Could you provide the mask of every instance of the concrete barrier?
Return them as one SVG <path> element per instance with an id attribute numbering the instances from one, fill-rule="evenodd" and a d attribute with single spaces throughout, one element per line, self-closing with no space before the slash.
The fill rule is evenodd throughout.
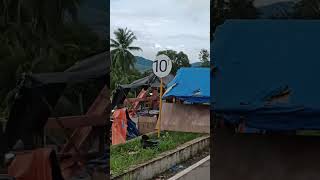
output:
<path id="1" fill-rule="evenodd" d="M 225 127 L 214 128 L 214 139 L 212 142 L 214 147 L 211 149 L 214 153 L 214 157 L 211 157 L 213 163 L 212 170 L 214 173 L 210 176 L 215 180 L 232 180 L 236 179 L 255 180 L 257 179 L 262 180 L 320 180 L 320 165 L 319 167 L 320 158 L 319 154 L 320 150 L 319 137 L 305 136 L 295 136 L 276 134 L 268 134 L 264 135 L 260 134 L 238 134 L 233 132 L 233 129 Z"/>
<path id="2" fill-rule="evenodd" d="M 133 167 L 126 171 L 122 174 L 111 178 L 111 179 L 116 180 L 129 180 L 134 179 L 145 180 L 150 179 L 159 174 L 167 170 L 171 167 L 175 165 L 188 159 L 197 154 L 209 146 L 210 140 L 210 136 L 206 135 L 185 143 L 177 147 L 176 149 L 164 152 L 157 157 L 146 162 Z"/>
<path id="3" fill-rule="evenodd" d="M 210 106 L 206 105 L 189 105 L 183 104 L 167 103 L 163 103 L 162 107 L 161 120 L 161 130 L 176 131 L 188 132 L 205 133 L 210 133 Z"/>

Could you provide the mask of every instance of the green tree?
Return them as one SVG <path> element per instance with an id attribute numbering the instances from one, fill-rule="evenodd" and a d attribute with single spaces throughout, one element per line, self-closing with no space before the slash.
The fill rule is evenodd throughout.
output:
<path id="1" fill-rule="evenodd" d="M 255 19 L 258 17 L 259 13 L 257 9 L 254 5 L 254 0 L 229 0 L 229 2 L 225 2 L 226 6 L 225 4 L 226 10 L 225 8 L 226 18 L 229 19 Z"/>
<path id="2" fill-rule="evenodd" d="M 142 78 L 143 76 L 138 70 L 134 69 L 129 72 L 127 72 L 119 73 L 114 71 L 116 70 L 112 69 L 111 70 L 111 85 L 110 87 L 112 91 L 118 86 L 116 85 L 127 84 L 128 84 L 134 81 L 135 80 Z"/>
<path id="3" fill-rule="evenodd" d="M 37 0 L 24 1 L 20 0 L 1 0 L 0 5 L 0 82 L 3 85 L 0 89 L 0 101 L 2 106 L 0 108 L 5 109 L 6 107 L 5 99 L 9 99 L 10 91 L 15 87 L 17 78 L 23 73 L 33 73 L 63 71 L 72 65 L 78 60 L 82 59 L 89 55 L 105 49 L 105 40 L 101 39 L 87 27 L 78 23 L 77 18 L 78 8 L 81 0 L 59 0 L 55 1 L 45 0 L 41 1 Z"/>
<path id="4" fill-rule="evenodd" d="M 210 1 L 210 5 L 212 10 L 210 11 L 212 19 L 211 23 L 210 24 L 210 38 L 212 41 L 214 37 L 214 33 L 216 29 L 219 25 L 223 24 L 223 23 L 226 18 L 225 19 L 226 12 L 225 8 L 226 2 L 225 4 L 224 0 L 216 0 L 212 1 L 212 0 Z"/>
<path id="5" fill-rule="evenodd" d="M 259 14 L 259 13 L 258 9 L 254 6 L 254 0 L 216 0 L 212 2 L 211 3 L 211 15 L 212 19 L 210 35 L 211 40 L 215 39 L 214 38 L 214 33 L 217 27 L 222 24 L 227 19 L 254 19 L 258 18 Z"/>
<path id="6" fill-rule="evenodd" d="M 119 28 L 114 32 L 115 38 L 116 39 L 111 39 L 111 43 L 110 47 L 112 48 L 111 52 L 112 62 L 112 68 L 113 68 L 123 73 L 131 70 L 134 69 L 134 64 L 136 60 L 134 55 L 130 52 L 133 51 L 142 51 L 141 47 L 131 46 L 133 42 L 137 39 L 133 32 L 132 31 L 127 29 L 128 28 L 122 29 L 124 28 Z"/>
<path id="7" fill-rule="evenodd" d="M 53 32 L 64 22 L 67 15 L 69 15 L 73 21 L 77 20 L 78 7 L 81 0 L 54 0 L 56 1 L 48 0 L 31 0 L 27 1 L 19 0 L 0 0 L 0 15 L 3 21 L 1 22 L 6 25 L 10 24 L 15 23 L 19 25 L 26 24 L 31 22 L 33 30 L 37 30 L 38 32 L 42 31 L 44 35 L 49 32 Z"/>
<path id="8" fill-rule="evenodd" d="M 209 56 L 210 56 L 208 50 L 204 49 L 201 49 L 200 53 L 199 54 L 199 59 L 201 63 L 201 66 L 204 67 L 210 67 L 210 63 Z"/>
<path id="9" fill-rule="evenodd" d="M 191 66 L 189 62 L 188 56 L 184 53 L 181 50 L 178 54 L 176 51 L 172 50 L 163 50 L 158 52 L 157 55 L 159 55 L 163 54 L 168 56 L 172 61 L 172 68 L 171 72 L 172 74 L 176 74 L 177 70 L 181 67 L 189 67 Z"/>
<path id="10" fill-rule="evenodd" d="M 111 39 L 111 45 L 110 45 L 112 49 L 111 52 L 112 61 L 111 74 L 111 90 L 115 89 L 116 85 L 119 84 L 125 84 L 129 83 L 134 80 L 140 78 L 141 76 L 140 72 L 135 69 L 134 65 L 136 61 L 136 60 L 135 56 L 130 52 L 133 51 L 142 51 L 141 47 L 132 46 L 132 43 L 137 39 L 133 32 L 131 30 L 120 28 L 119 28 L 114 32 L 115 38 L 116 39 Z"/>

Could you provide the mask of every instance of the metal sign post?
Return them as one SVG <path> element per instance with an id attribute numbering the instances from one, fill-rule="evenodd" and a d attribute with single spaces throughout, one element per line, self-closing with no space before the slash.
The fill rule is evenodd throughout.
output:
<path id="1" fill-rule="evenodd" d="M 169 75 L 172 68 L 172 62 L 170 58 L 168 56 L 164 55 L 160 55 L 156 57 L 156 59 L 153 63 L 153 71 L 156 76 L 160 78 L 160 98 L 159 111 L 158 126 L 158 137 L 160 137 L 161 125 L 161 119 L 162 105 L 163 87 L 163 77 Z"/>
<path id="2" fill-rule="evenodd" d="M 162 107 L 162 103 L 163 89 L 163 78 L 161 78 L 160 87 L 160 97 L 159 112 L 159 121 L 158 119 L 159 123 L 158 132 L 158 137 L 160 137 L 161 122 L 161 117 Z"/>

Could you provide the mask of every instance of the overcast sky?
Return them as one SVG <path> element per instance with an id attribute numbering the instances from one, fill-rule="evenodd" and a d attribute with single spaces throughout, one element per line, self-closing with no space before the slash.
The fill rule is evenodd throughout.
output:
<path id="1" fill-rule="evenodd" d="M 111 0 L 110 13 L 110 22 L 111 38 L 114 38 L 113 31 L 119 27 L 123 28 L 127 27 L 134 32 L 137 37 L 137 39 L 133 45 L 141 47 L 144 52 L 133 52 L 133 54 L 141 56 L 153 60 L 157 52 L 161 50 L 170 49 L 178 51 L 182 51 L 188 55 L 190 62 L 194 62 L 198 61 L 198 54 L 202 48 L 210 50 L 210 39 L 209 35 L 210 29 L 210 0 L 128 0 Z"/>

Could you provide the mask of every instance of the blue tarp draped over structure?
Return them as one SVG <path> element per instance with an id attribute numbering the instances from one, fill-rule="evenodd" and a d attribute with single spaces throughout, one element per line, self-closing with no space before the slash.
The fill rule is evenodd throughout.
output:
<path id="1" fill-rule="evenodd" d="M 127 128 L 127 140 L 135 138 L 140 135 L 139 130 L 137 128 L 136 124 L 133 120 L 129 119 L 128 118 L 127 125 L 128 125 Z"/>
<path id="2" fill-rule="evenodd" d="M 170 97 L 175 97 L 178 99 L 192 103 L 209 103 L 210 101 L 210 69 L 208 68 L 180 68 L 177 73 L 175 77 L 167 86 L 167 90 L 163 97 L 163 99 Z"/>
<path id="3" fill-rule="evenodd" d="M 228 20 L 217 29 L 212 47 L 213 61 L 217 67 L 217 70 L 213 76 L 211 104 L 214 111 L 225 114 L 225 120 L 236 123 L 240 121 L 240 117 L 245 120 L 245 124 L 250 127 L 271 130 L 289 130 L 312 129 L 320 129 L 320 84 L 318 80 L 320 77 L 320 48 L 319 44 L 320 40 L 320 21 L 316 20 Z M 289 91 L 289 96 L 288 101 L 280 103 L 273 103 L 266 105 L 268 99 L 280 93 L 282 91 Z"/>

